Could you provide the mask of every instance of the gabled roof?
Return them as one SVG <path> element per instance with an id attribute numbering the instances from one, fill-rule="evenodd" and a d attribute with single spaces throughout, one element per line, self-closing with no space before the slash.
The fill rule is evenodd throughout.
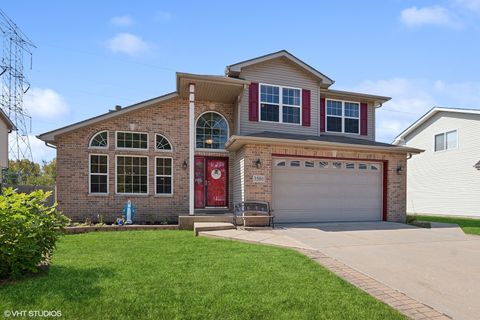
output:
<path id="1" fill-rule="evenodd" d="M 440 107 L 436 106 L 431 109 L 425 114 L 421 117 L 418 120 L 408 127 L 401 133 L 396 137 L 393 143 L 397 145 L 401 143 L 405 138 L 408 135 L 414 131 L 425 122 L 436 114 L 440 112 L 447 112 L 463 114 L 480 114 L 480 109 L 474 109 L 452 108 L 448 108 Z"/>
<path id="2" fill-rule="evenodd" d="M 330 78 L 316 69 L 304 62 L 285 50 L 280 51 L 268 54 L 255 58 L 247 60 L 230 65 L 226 67 L 225 74 L 234 77 L 238 76 L 242 68 L 252 65 L 260 63 L 266 61 L 278 58 L 283 57 L 291 61 L 313 75 L 317 78 L 324 84 L 328 86 L 332 85 L 335 81 Z"/>
<path id="3" fill-rule="evenodd" d="M 6 123 L 9 130 L 17 130 L 17 129 L 15 125 L 2 109 L 0 107 L 0 119 L 1 119 Z"/>

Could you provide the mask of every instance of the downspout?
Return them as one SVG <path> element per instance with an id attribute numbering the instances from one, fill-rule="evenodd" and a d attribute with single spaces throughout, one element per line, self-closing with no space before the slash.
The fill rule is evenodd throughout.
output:
<path id="1" fill-rule="evenodd" d="M 191 83 L 189 85 L 189 176 L 189 215 L 194 215 L 194 154 L 195 134 L 194 136 L 195 128 L 195 94 L 195 84 Z"/>

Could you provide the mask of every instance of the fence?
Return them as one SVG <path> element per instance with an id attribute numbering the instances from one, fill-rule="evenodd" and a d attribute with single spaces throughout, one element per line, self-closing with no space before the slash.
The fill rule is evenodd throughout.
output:
<path id="1" fill-rule="evenodd" d="M 22 193 L 29 193 L 36 190 L 43 190 L 46 192 L 51 190 L 52 194 L 47 200 L 47 205 L 52 206 L 55 202 L 56 197 L 55 192 L 55 187 L 51 186 L 27 185 L 17 185 L 3 184 L 2 187 L 5 188 L 10 188 L 17 189 L 17 192 Z"/>

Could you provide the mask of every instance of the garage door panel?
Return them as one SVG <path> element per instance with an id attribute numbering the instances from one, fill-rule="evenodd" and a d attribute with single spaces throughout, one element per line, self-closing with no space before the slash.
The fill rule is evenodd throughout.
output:
<path id="1" fill-rule="evenodd" d="M 313 168 L 297 167 L 273 167 L 273 206 L 277 222 L 297 222 L 346 221 L 369 221 L 381 219 L 382 205 L 382 177 L 380 167 L 376 164 L 377 170 L 369 170 L 360 170 L 358 165 L 354 165 L 354 169 L 346 169 L 346 163 L 342 161 L 342 169 L 332 168 L 319 168 L 318 161 L 314 161 L 315 165 Z"/>

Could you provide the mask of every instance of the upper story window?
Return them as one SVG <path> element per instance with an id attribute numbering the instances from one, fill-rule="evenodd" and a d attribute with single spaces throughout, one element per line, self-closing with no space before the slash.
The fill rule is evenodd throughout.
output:
<path id="1" fill-rule="evenodd" d="M 360 122 L 360 104 L 355 102 L 351 102 L 335 100 L 326 100 L 327 107 L 326 114 L 326 127 L 328 132 L 351 133 L 355 134 L 359 134 Z"/>
<path id="2" fill-rule="evenodd" d="M 168 152 L 172 151 L 172 146 L 168 139 L 164 136 L 160 134 L 156 134 L 156 142 L 155 147 L 157 151 L 164 151 Z"/>
<path id="3" fill-rule="evenodd" d="M 301 89 L 270 85 L 260 84 L 260 120 L 264 121 L 296 124 L 300 124 L 301 118 Z"/>
<path id="4" fill-rule="evenodd" d="M 440 151 L 453 149 L 457 148 L 458 143 L 458 139 L 457 130 L 454 130 L 434 135 L 434 150 L 435 152 Z"/>
<path id="5" fill-rule="evenodd" d="M 90 141 L 89 146 L 93 148 L 108 148 L 108 131 L 103 131 L 96 134 L 92 137 Z"/>
<path id="6" fill-rule="evenodd" d="M 228 124 L 225 118 L 220 114 L 216 112 L 206 112 L 199 117 L 196 124 L 196 148 L 211 149 L 224 149 L 224 146 L 228 139 L 229 135 L 229 131 Z"/>
<path id="7" fill-rule="evenodd" d="M 148 150 L 148 133 L 126 132 L 116 132 L 116 147 L 119 149 L 139 149 Z"/>

